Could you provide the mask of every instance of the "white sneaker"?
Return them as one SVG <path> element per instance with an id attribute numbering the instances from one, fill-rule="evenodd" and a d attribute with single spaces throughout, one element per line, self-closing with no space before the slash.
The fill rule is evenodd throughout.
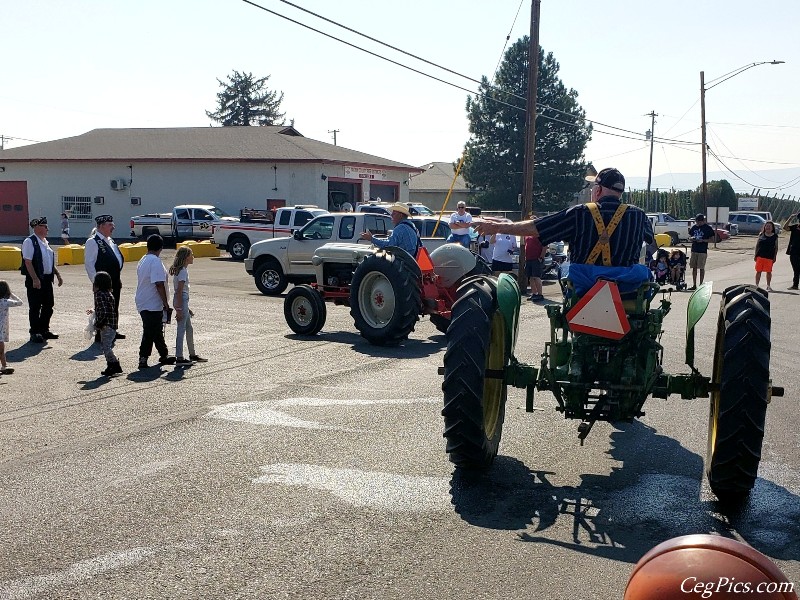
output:
<path id="1" fill-rule="evenodd" d="M 766 291 L 771 292 L 773 291 L 771 287 L 769 286 L 767 286 L 766 289 Z"/>

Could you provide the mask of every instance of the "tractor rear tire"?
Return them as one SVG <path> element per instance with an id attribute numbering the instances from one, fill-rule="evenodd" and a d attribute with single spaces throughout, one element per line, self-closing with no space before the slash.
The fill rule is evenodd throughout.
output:
<path id="1" fill-rule="evenodd" d="M 497 455 L 504 422 L 507 386 L 503 379 L 503 372 L 510 359 L 506 351 L 506 326 L 497 304 L 497 280 L 493 277 L 478 277 L 466 282 L 460 289 L 452 310 L 452 326 L 447 331 L 447 348 L 444 358 L 444 380 L 442 386 L 444 394 L 444 436 L 447 440 L 446 449 L 451 461 L 460 467 L 480 469 L 490 466 Z M 486 378 L 490 369 L 492 377 Z"/>
<path id="2" fill-rule="evenodd" d="M 439 314 L 431 314 L 430 319 L 431 323 L 435 326 L 438 331 L 442 333 L 446 333 L 451 321 L 447 318 Z"/>
<path id="3" fill-rule="evenodd" d="M 364 338 L 372 344 L 380 346 L 396 345 L 408 337 L 422 311 L 422 302 L 419 278 L 405 262 L 388 252 L 379 252 L 365 258 L 355 271 L 351 284 L 350 297 L 351 314 L 356 327 Z"/>
<path id="4" fill-rule="evenodd" d="M 751 285 L 737 285 L 724 290 L 720 310 L 713 366 L 712 381 L 714 388 L 711 393 L 706 471 L 711 489 L 720 500 L 737 500 L 747 495 L 754 486 L 760 461 L 770 383 L 770 331 L 771 327 L 770 306 L 766 293 Z"/>
<path id="5" fill-rule="evenodd" d="M 325 302 L 317 290 L 308 285 L 297 285 L 288 293 L 284 303 L 284 313 L 287 324 L 296 333 L 302 335 L 316 335 L 322 328 L 326 320 L 327 311 Z"/>

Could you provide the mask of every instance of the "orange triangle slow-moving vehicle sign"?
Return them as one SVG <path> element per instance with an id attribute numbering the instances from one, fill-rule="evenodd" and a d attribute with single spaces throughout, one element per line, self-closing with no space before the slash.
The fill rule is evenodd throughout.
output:
<path id="1" fill-rule="evenodd" d="M 625 313 L 618 287 L 613 281 L 601 280 L 596 283 L 566 315 L 570 330 L 574 332 L 586 333 L 606 338 L 618 340 L 625 336 L 630 329 L 630 324 Z"/>

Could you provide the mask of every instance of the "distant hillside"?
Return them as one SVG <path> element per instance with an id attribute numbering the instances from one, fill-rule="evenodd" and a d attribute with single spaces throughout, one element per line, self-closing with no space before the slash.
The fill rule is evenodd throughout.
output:
<path id="1" fill-rule="evenodd" d="M 707 173 L 707 181 L 726 179 L 730 182 L 735 191 L 748 194 L 755 188 L 762 188 L 762 195 L 769 193 L 770 198 L 775 195 L 775 190 L 767 190 L 779 186 L 783 186 L 791 181 L 791 186 L 776 192 L 779 198 L 784 193 L 787 199 L 790 195 L 796 199 L 800 199 L 800 168 L 782 169 L 750 172 L 746 171 L 736 171 L 737 175 L 749 183 L 737 179 L 728 172 L 715 171 Z M 673 188 L 677 190 L 692 190 L 701 185 L 702 178 L 700 173 L 674 173 L 653 175 L 651 183 L 651 189 L 664 191 Z M 647 188 L 647 177 L 626 176 L 626 183 L 629 188 L 642 190 Z"/>

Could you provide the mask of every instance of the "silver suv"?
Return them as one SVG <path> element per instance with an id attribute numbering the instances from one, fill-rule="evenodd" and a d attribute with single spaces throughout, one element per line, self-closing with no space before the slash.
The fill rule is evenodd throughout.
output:
<path id="1" fill-rule="evenodd" d="M 741 233 L 752 234 L 759 234 L 767 220 L 763 217 L 757 214 L 743 213 L 738 213 L 736 214 L 729 214 L 729 220 L 732 225 L 734 224 L 738 226 L 738 231 Z M 776 233 L 780 233 L 781 229 L 780 225 L 776 223 L 775 228 Z"/>

